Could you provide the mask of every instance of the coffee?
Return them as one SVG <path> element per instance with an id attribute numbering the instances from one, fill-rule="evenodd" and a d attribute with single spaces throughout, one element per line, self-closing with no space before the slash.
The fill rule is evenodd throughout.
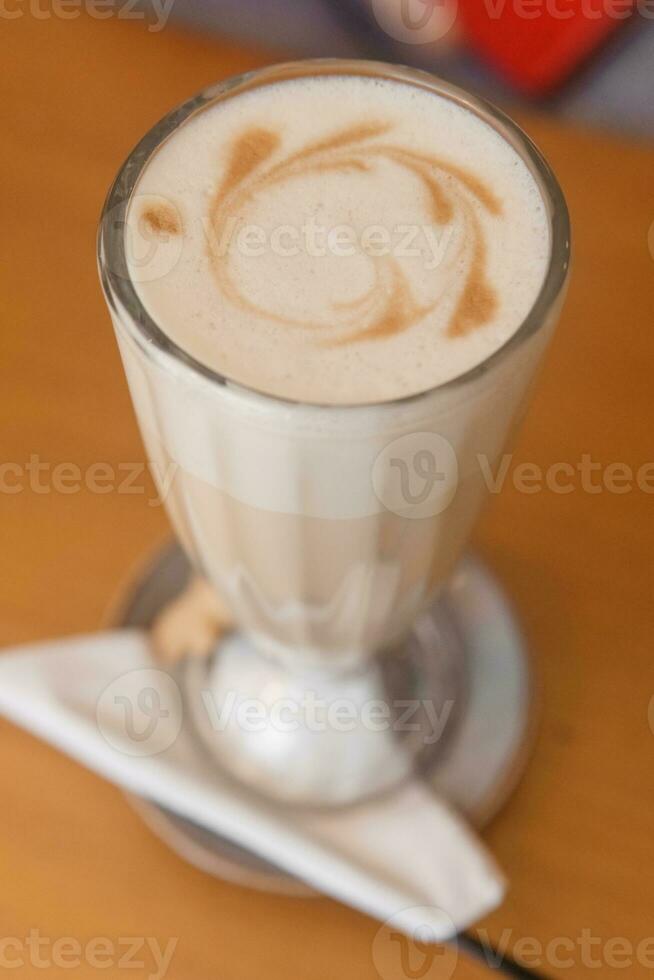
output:
<path id="1" fill-rule="evenodd" d="M 526 317 L 542 285 L 550 252 L 549 224 L 542 196 L 526 162 L 504 137 L 470 108 L 418 84 L 381 77 L 320 73 L 312 77 L 286 79 L 240 91 L 191 116 L 153 155 L 138 181 L 128 215 L 128 263 L 141 301 L 161 329 L 181 348 L 218 373 L 259 392 L 308 403 L 344 405 L 390 401 L 433 388 L 483 362 L 509 339 Z"/>
<path id="2" fill-rule="evenodd" d="M 182 682 L 195 729 L 222 769 L 286 802 L 344 804 L 394 786 L 422 755 L 424 726 L 408 737 L 363 723 L 363 708 L 372 705 L 441 704 L 453 693 L 440 672 L 456 648 L 455 626 L 434 601 L 445 580 L 451 595 L 470 595 L 456 567 L 503 450 L 523 410 L 529 385 L 557 320 L 564 294 L 569 250 L 566 206 L 548 166 L 520 131 L 493 109 L 425 73 L 363 61 L 325 61 L 275 66 L 212 86 L 170 113 L 136 146 L 110 190 L 99 237 L 100 270 L 144 442 L 169 515 L 185 549 L 228 606 L 237 627 L 206 663 L 185 671 Z M 304 725 L 283 735 L 271 720 L 255 733 L 231 713 L 235 698 L 272 707 L 317 702 L 329 710 L 346 704 L 362 709 L 354 732 Z M 215 710 L 233 720 L 215 733 L 206 724 L 206 691 Z"/>
<path id="3" fill-rule="evenodd" d="M 127 309 L 135 300 L 120 276 L 109 289 L 116 330 L 140 426 L 155 472 L 174 477 L 164 499 L 177 533 L 190 555 L 230 605 L 239 626 L 261 650 L 295 660 L 351 664 L 403 636 L 455 567 L 486 492 L 485 477 L 492 471 L 521 412 L 528 386 L 557 318 L 562 288 L 534 326 L 497 356 L 529 314 L 548 270 L 551 215 L 534 176 L 544 165 L 514 130 L 493 125 L 493 116 L 421 73 L 351 62 L 349 75 L 324 63 L 274 68 L 203 97 L 207 105 L 170 116 L 167 138 L 141 159 L 121 244 L 137 299 L 156 324 L 155 332 Z"/>

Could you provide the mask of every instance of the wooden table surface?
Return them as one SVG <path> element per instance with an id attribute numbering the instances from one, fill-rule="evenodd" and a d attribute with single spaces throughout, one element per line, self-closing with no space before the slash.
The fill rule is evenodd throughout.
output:
<path id="1" fill-rule="evenodd" d="M 530 118 L 525 126 L 549 156 L 569 198 L 575 233 L 575 266 L 569 301 L 518 445 L 505 489 L 484 518 L 476 540 L 513 596 L 535 656 L 542 693 L 542 714 L 536 748 L 520 787 L 484 836 L 511 880 L 507 901 L 481 927 L 490 939 L 536 967 L 541 946 L 559 938 L 564 944 L 540 955 L 540 972 L 550 976 L 601 976 L 633 961 L 621 974 L 640 978 L 654 961 L 654 834 L 654 736 L 647 719 L 654 686 L 652 667 L 653 504 L 654 470 L 635 472 L 653 457 L 654 260 L 648 249 L 648 229 L 654 218 L 654 150 Z M 215 79 L 276 58 L 169 28 L 152 34 L 143 22 L 33 16 L 25 4 L 21 16 L 1 22 L 4 52 L 0 89 L 0 213 L 2 224 L 0 401 L 2 461 L 1 525 L 0 642 L 9 644 L 95 628 L 129 568 L 168 532 L 163 509 L 149 505 L 153 485 L 139 476 L 134 493 L 118 492 L 127 465 L 142 463 L 143 455 L 95 268 L 94 241 L 97 216 L 110 179 L 135 141 L 166 109 Z M 27 937 L 33 928 L 50 938 L 137 937 L 178 938 L 168 978 L 377 978 L 370 951 L 379 924 L 333 901 L 270 897 L 210 879 L 180 862 L 144 828 L 116 789 L 7 723 L 0 724 L 0 937 Z M 517 464 L 581 463 L 585 453 L 603 468 L 591 476 L 598 486 L 617 477 L 608 464 L 622 463 L 634 469 L 633 487 L 626 492 L 588 492 L 577 477 L 573 493 L 519 493 L 511 481 Z M 116 472 L 116 487 L 106 494 L 52 490 L 53 466 L 69 462 L 83 474 L 96 462 L 109 463 Z M 461 957 L 454 976 L 464 979 L 491 975 Z M 20 977 L 44 976 L 28 957 Z M 102 972 L 108 979 L 124 975 L 116 961 Z M 74 975 L 94 977 L 98 970 L 86 963 Z M 385 980 L 402 979 L 388 958 Z"/>

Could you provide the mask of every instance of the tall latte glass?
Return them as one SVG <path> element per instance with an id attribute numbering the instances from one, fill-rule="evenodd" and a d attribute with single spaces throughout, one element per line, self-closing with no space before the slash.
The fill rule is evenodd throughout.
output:
<path id="1" fill-rule="evenodd" d="M 363 707 L 413 693 L 421 681 L 405 652 L 459 560 L 486 492 L 486 481 L 524 408 L 527 391 L 560 312 L 568 265 L 568 218 L 561 192 L 544 159 L 519 129 L 493 108 L 424 73 L 368 62 L 329 60 L 275 66 L 214 85 L 169 114 L 144 137 L 123 166 L 108 196 L 98 237 L 101 275 L 142 434 L 155 473 L 165 475 L 165 504 L 179 538 L 198 572 L 207 577 L 234 614 L 235 633 L 218 644 L 201 682 L 219 712 L 234 696 L 290 709 L 299 701 L 351 705 L 351 725 L 284 724 L 284 711 L 267 711 L 261 724 L 230 723 L 201 737 L 224 769 L 269 795 L 307 804 L 342 804 L 389 787 L 411 771 L 421 740 L 361 719 Z M 202 732 L 199 707 L 190 711 Z"/>

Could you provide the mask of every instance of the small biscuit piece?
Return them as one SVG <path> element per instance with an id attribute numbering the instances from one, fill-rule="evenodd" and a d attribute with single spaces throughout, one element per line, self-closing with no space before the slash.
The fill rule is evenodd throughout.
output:
<path id="1" fill-rule="evenodd" d="M 164 608 L 157 616 L 151 629 L 151 641 L 154 654 L 157 659 L 171 665 L 185 656 L 206 656 L 211 652 L 219 636 L 231 626 L 231 617 L 226 607 L 212 586 L 204 579 L 196 576 L 183 592 Z"/>

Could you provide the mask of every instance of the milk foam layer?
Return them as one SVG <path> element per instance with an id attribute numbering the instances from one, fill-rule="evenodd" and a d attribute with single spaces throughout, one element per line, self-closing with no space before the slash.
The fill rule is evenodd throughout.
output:
<path id="1" fill-rule="evenodd" d="M 548 217 L 536 182 L 517 152 L 489 124 L 453 101 L 409 83 L 363 76 L 320 76 L 286 80 L 240 93 L 191 116 L 158 150 L 139 179 L 128 213 L 128 266 L 142 302 L 159 327 L 182 348 L 214 370 L 257 391 L 314 403 L 349 404 L 388 401 L 432 388 L 478 365 L 510 338 L 528 314 L 542 285 L 550 252 Z"/>

